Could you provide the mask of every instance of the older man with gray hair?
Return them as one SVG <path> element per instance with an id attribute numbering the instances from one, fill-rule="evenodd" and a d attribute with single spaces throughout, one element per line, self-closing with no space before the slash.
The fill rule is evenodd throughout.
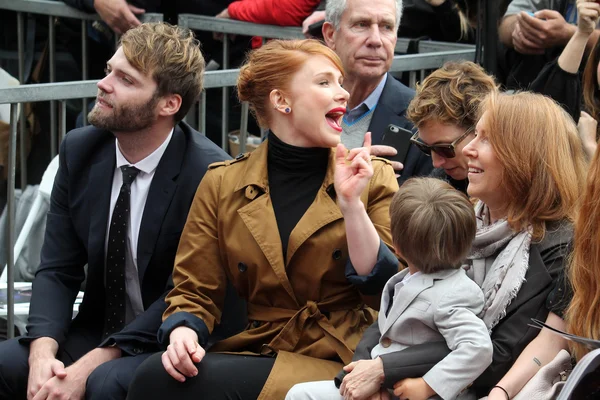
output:
<path id="1" fill-rule="evenodd" d="M 390 123 L 412 131 L 414 126 L 406 119 L 405 113 L 409 103 L 414 96 L 414 91 L 401 83 L 388 73 L 393 60 L 399 24 L 402 13 L 402 0 L 327 0 L 326 19 L 322 30 L 325 42 L 336 52 L 341 59 L 345 70 L 344 87 L 350 94 L 347 111 L 342 122 L 343 130 L 341 140 L 348 148 L 361 147 L 366 132 L 372 132 L 372 154 L 382 156 L 393 156 L 397 151 L 392 147 L 381 145 L 384 133 Z M 393 167 L 402 175 L 399 179 L 400 184 L 411 176 L 428 175 L 432 169 L 431 159 L 409 144 L 410 135 L 405 135 L 406 146 L 410 146 L 403 165 L 396 161 Z M 401 135 L 403 132 L 391 132 L 387 134 Z"/>

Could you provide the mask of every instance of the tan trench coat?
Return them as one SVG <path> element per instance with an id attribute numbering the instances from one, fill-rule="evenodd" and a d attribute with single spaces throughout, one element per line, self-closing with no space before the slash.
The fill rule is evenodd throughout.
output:
<path id="1" fill-rule="evenodd" d="M 285 261 L 270 196 L 267 172 L 267 145 L 266 141 L 257 150 L 240 159 L 213 164 L 200 184 L 180 240 L 173 276 L 175 287 L 166 299 L 168 306 L 163 318 L 183 310 L 202 318 L 210 332 L 220 319 L 227 279 L 233 283 L 239 295 L 248 301 L 248 328 L 241 333 L 215 344 L 210 351 L 227 352 L 249 352 L 255 354 L 277 354 L 276 363 L 258 399 L 283 399 L 291 386 L 300 382 L 333 378 L 344 363 L 349 363 L 363 331 L 376 320 L 376 311 L 366 306 L 357 289 L 346 280 L 345 273 L 348 253 L 343 216 L 335 201 L 334 180 L 335 151 L 331 152 L 328 170 L 314 201 L 291 233 Z M 386 160 L 373 158 L 374 175 L 361 198 L 383 242 L 391 246 L 388 209 L 392 197 L 398 188 L 393 169 Z"/>

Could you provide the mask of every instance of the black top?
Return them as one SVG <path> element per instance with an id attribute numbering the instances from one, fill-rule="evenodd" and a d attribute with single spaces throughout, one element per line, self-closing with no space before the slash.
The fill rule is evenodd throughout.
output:
<path id="1" fill-rule="evenodd" d="M 568 276 L 567 266 L 568 260 L 568 255 L 572 253 L 573 227 L 571 223 L 566 221 L 550 221 L 546 223 L 546 233 L 543 239 L 538 243 L 531 243 L 539 246 L 542 255 L 545 255 L 548 249 L 551 249 L 562 243 L 568 243 L 567 247 L 563 246 L 559 251 L 565 255 L 565 260 L 557 275 L 553 282 L 552 288 L 546 299 L 546 308 L 562 318 L 573 297 L 573 291 Z"/>
<path id="2" fill-rule="evenodd" d="M 555 60 L 547 64 L 540 72 L 537 77 L 530 85 L 529 90 L 549 96 L 560 104 L 572 117 L 577 124 L 582 108 L 582 103 L 583 97 L 581 75 L 580 73 L 570 73 L 563 70 L 558 64 L 557 58 Z"/>
<path id="3" fill-rule="evenodd" d="M 433 40 L 451 42 L 466 42 L 470 43 L 474 42 L 475 37 L 473 28 L 469 27 L 466 35 L 461 38 L 461 26 L 459 14 L 455 4 L 455 0 L 448 0 L 438 6 L 433 6 L 429 4 L 424 0 L 404 0 L 403 5 L 403 13 L 398 33 L 399 37 L 417 38 L 422 37 L 427 37 Z"/>
<path id="4" fill-rule="evenodd" d="M 477 394 L 478 398 L 485 396 L 496 383 L 505 375 L 529 342 L 538 335 L 539 330 L 529 326 L 532 318 L 545 321 L 550 311 L 562 317 L 564 311 L 570 302 L 571 292 L 566 275 L 566 271 L 573 237 L 573 229 L 571 223 L 564 221 L 546 222 L 546 234 L 540 242 L 532 242 L 530 247 L 529 266 L 525 276 L 525 280 L 518 293 L 506 310 L 506 314 L 494 328 L 491 335 L 494 351 L 492 364 L 475 380 L 471 389 Z"/>
<path id="5" fill-rule="evenodd" d="M 293 146 L 283 142 L 271 131 L 268 137 L 268 175 L 271 198 L 282 245 L 283 254 L 285 259 L 290 234 L 314 200 L 318 191 L 324 180 L 326 174 L 330 150 L 329 148 L 305 148 Z"/>

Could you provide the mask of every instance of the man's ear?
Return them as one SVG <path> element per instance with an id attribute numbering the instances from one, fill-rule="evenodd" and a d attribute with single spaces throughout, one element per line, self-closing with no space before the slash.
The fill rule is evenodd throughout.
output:
<path id="1" fill-rule="evenodd" d="M 270 92 L 269 97 L 270 103 L 274 109 L 285 113 L 285 109 L 290 107 L 290 105 L 284 94 L 278 89 L 274 89 Z"/>
<path id="2" fill-rule="evenodd" d="M 176 114 L 179 110 L 181 106 L 182 102 L 182 97 L 178 94 L 170 94 L 172 95 L 163 96 L 159 102 L 159 110 L 158 112 L 160 116 L 170 116 Z"/>
<path id="3" fill-rule="evenodd" d="M 335 29 L 332 23 L 325 21 L 322 27 L 322 31 L 324 40 L 328 47 L 335 51 L 335 42 L 334 37 L 335 33 Z"/>

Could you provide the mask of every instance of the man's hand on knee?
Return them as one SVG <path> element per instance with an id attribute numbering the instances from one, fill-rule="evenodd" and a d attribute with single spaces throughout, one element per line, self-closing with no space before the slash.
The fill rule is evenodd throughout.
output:
<path id="1" fill-rule="evenodd" d="M 85 385 L 87 378 L 87 374 L 84 374 L 74 365 L 66 369 L 66 373 L 63 377 L 55 376 L 48 380 L 40 389 L 32 400 L 60 399 L 63 400 L 79 400 L 83 399 L 85 392 Z"/>
<path id="2" fill-rule="evenodd" d="M 31 400 L 46 382 L 55 376 L 65 377 L 66 373 L 63 363 L 55 358 L 58 350 L 58 344 L 56 340 L 48 337 L 42 337 L 32 341 L 30 345 L 29 358 L 29 370 L 27 390 L 27 399 Z"/>
<path id="3" fill-rule="evenodd" d="M 66 377 L 66 371 L 62 362 L 53 357 L 49 358 L 39 358 L 35 360 L 30 360 L 30 365 L 27 392 L 27 399 L 29 400 L 33 399 L 40 390 L 48 381 L 54 377 L 58 377 L 62 378 Z"/>
<path id="4" fill-rule="evenodd" d="M 33 400 L 59 399 L 64 400 L 82 400 L 85 394 L 86 383 L 89 376 L 98 366 L 104 363 L 122 356 L 120 348 L 97 348 L 89 352 L 75 363 L 65 369 L 63 369 L 64 373 L 56 374 L 45 382 L 36 394 L 32 399 Z"/>
<path id="5" fill-rule="evenodd" d="M 84 377 L 79 374 L 73 372 L 75 371 L 67 371 L 66 377 L 61 378 L 55 376 L 46 382 L 38 392 L 32 400 L 60 399 L 63 400 L 82 400 L 85 393 L 85 384 L 87 376 Z"/>

